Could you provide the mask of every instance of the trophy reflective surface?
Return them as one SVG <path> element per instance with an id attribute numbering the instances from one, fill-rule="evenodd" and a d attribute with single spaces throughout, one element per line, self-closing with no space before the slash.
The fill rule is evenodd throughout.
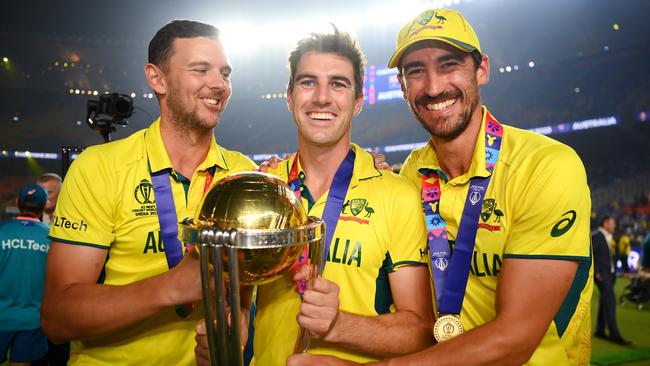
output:
<path id="1" fill-rule="evenodd" d="M 240 286 L 252 286 L 270 282 L 289 272 L 307 248 L 309 255 L 309 263 L 316 266 L 316 273 L 321 274 L 324 267 L 324 248 L 325 226 L 322 220 L 308 216 L 300 201 L 288 185 L 273 175 L 254 172 L 232 174 L 216 184 L 204 197 L 194 218 L 184 222 L 182 233 L 183 241 L 196 247 L 200 254 L 201 271 L 206 330 L 212 365 L 243 365 L 241 338 Z M 301 329 L 294 349 L 300 352 L 306 350 L 309 340 L 309 333 Z"/>

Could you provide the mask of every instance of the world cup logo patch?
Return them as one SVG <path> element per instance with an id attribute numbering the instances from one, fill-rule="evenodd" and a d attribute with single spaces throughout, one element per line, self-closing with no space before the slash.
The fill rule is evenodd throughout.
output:
<path id="1" fill-rule="evenodd" d="M 151 183 L 147 180 L 143 179 L 136 187 L 134 191 L 134 197 L 138 203 L 143 205 L 148 204 L 154 204 L 155 202 L 153 195 L 153 187 Z"/>

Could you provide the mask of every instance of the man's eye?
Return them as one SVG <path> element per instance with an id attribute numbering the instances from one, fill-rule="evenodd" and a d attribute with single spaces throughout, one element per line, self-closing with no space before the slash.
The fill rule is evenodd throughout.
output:
<path id="1" fill-rule="evenodd" d="M 200 74 L 205 74 L 207 71 L 207 69 L 192 69 L 192 71 Z"/>
<path id="2" fill-rule="evenodd" d="M 414 69 L 410 69 L 406 71 L 406 75 L 413 76 L 413 75 L 417 75 L 423 73 L 423 69 L 415 68 Z"/>
<path id="3" fill-rule="evenodd" d="M 315 86 L 315 82 L 312 80 L 302 80 L 300 83 L 300 85 L 304 86 L 309 87 Z"/>

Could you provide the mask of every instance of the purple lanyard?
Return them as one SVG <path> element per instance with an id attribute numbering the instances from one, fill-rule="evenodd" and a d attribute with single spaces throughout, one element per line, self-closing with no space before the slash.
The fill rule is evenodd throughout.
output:
<path id="1" fill-rule="evenodd" d="M 426 220 L 431 267 L 439 314 L 460 314 L 468 280 L 470 266 L 482 205 L 500 150 L 503 133 L 503 127 L 486 111 L 485 151 L 486 155 L 486 168 L 491 174 L 487 177 L 475 177 L 470 179 L 470 185 L 458 230 L 453 256 L 451 254 L 447 233 L 446 224 L 440 213 L 440 203 L 441 191 L 439 178 L 437 170 L 423 168 L 418 171 L 422 174 L 422 199 Z"/>
<path id="2" fill-rule="evenodd" d="M 162 241 L 164 244 L 164 250 L 168 264 L 169 269 L 174 267 L 183 259 L 183 247 L 178 237 L 178 222 L 172 190 L 170 182 L 170 169 L 164 169 L 155 173 L 151 173 L 152 183 L 154 194 Z M 214 174 L 208 168 L 206 180 L 204 187 L 204 193 L 208 191 L 212 182 Z"/>
<path id="3" fill-rule="evenodd" d="M 325 251 L 328 261 L 330 256 L 330 247 L 343 205 L 352 176 L 354 166 L 355 154 L 351 148 L 346 157 L 339 166 L 333 179 L 325 205 L 322 218 L 326 225 L 326 242 Z M 297 197 L 301 198 L 300 188 L 302 184 L 299 177 L 298 170 L 298 154 L 296 154 L 288 177 L 288 184 L 294 191 Z M 294 267 L 296 269 L 307 263 L 308 249 L 307 247 L 298 260 Z M 306 281 L 297 281 L 296 285 L 301 298 L 306 288 Z"/>
<path id="4" fill-rule="evenodd" d="M 160 235 L 164 245 L 164 250 L 168 264 L 169 270 L 177 265 L 183 257 L 183 247 L 178 237 L 178 223 L 170 180 L 169 168 L 161 171 L 151 174 L 155 200 L 160 229 Z"/>
<path id="5" fill-rule="evenodd" d="M 171 169 L 164 169 L 155 173 L 151 173 L 152 184 L 154 192 L 155 201 L 160 229 L 160 233 L 169 270 L 174 267 L 183 259 L 183 246 L 178 238 L 178 222 L 170 180 L 170 173 Z M 175 306 L 175 311 L 179 317 L 185 319 L 189 317 L 193 310 L 193 304 L 180 304 Z M 204 188 L 204 192 L 207 192 L 211 184 L 213 178 L 213 174 L 209 169 Z"/>

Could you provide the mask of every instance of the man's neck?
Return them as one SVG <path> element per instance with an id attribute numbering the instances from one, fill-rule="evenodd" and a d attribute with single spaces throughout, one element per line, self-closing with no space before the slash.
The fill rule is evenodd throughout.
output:
<path id="1" fill-rule="evenodd" d="M 299 142 L 298 154 L 301 166 L 306 176 L 305 184 L 316 201 L 329 189 L 340 165 L 347 155 L 350 148 L 350 143 L 348 139 L 334 146 L 325 147 L 311 146 L 305 143 Z"/>
<path id="2" fill-rule="evenodd" d="M 190 179 L 197 168 L 205 159 L 209 150 L 212 139 L 213 130 L 199 131 L 179 128 L 177 125 L 170 121 L 166 121 L 161 118 L 160 128 L 161 134 L 165 148 L 169 156 L 173 169 L 181 174 L 186 178 Z"/>
<path id="3" fill-rule="evenodd" d="M 440 166 L 450 179 L 452 179 L 469 172 L 482 121 L 483 115 L 481 107 L 473 114 L 472 119 L 467 127 L 459 136 L 452 140 L 447 141 L 431 137 L 430 143 L 432 144 L 437 156 Z"/>

